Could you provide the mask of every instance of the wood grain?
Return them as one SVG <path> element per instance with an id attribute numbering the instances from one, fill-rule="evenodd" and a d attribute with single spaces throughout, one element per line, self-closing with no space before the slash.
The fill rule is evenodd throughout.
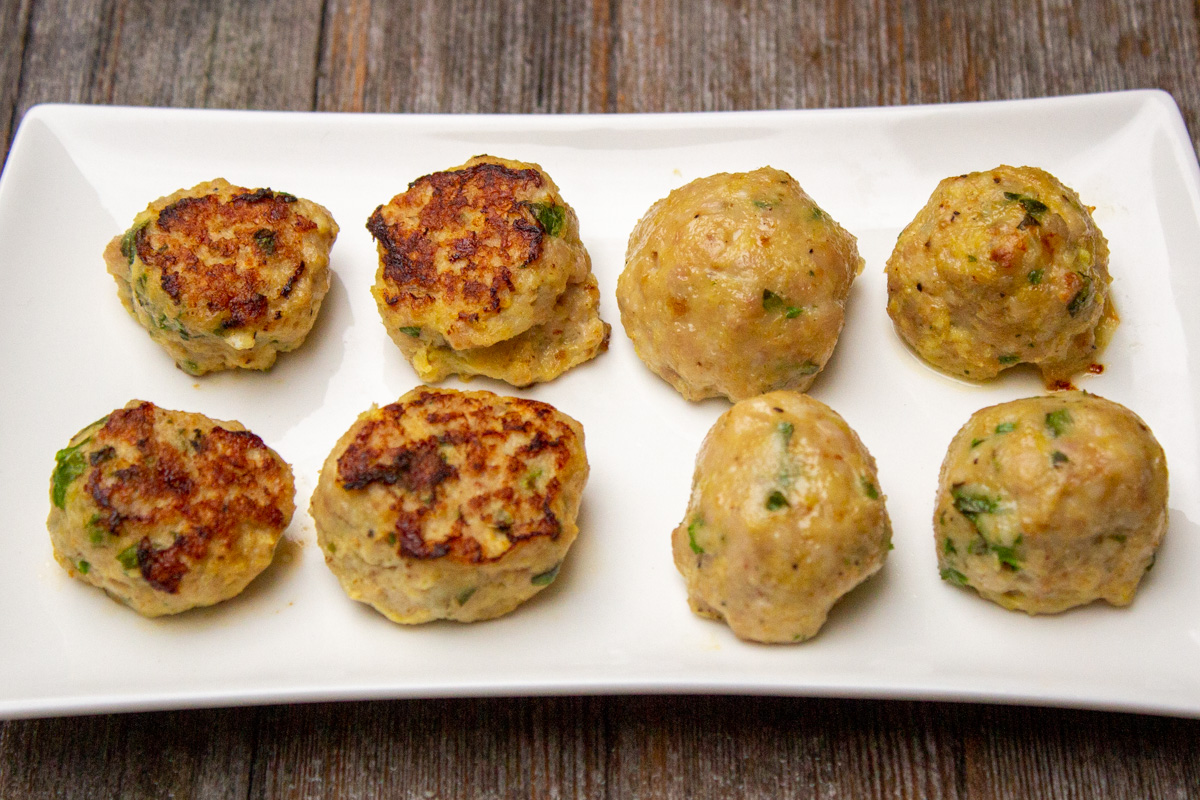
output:
<path id="1" fill-rule="evenodd" d="M 982 0 L 972 3 L 943 2 L 714 0 L 410 0 L 299 0 L 290 3 L 241 0 L 0 0 L 0 139 L 9 144 L 17 120 L 35 102 L 70 102 L 364 112 L 563 113 L 808 108 L 988 100 L 1150 87 L 1171 91 L 1182 110 L 1195 145 L 1200 137 L 1200 2 L 1184 0 Z M 295 798 L 731 798 L 1194 798 L 1200 796 L 1200 721 L 1064 710 L 856 700 L 700 697 L 543 698 L 388 702 L 173 712 L 7 722 L 0 725 L 0 798 L 58 797 Z"/>
<path id="2" fill-rule="evenodd" d="M 1200 724 L 1194 721 L 1092 712 L 927 703 L 771 698 L 685 697 L 619 697 L 407 701 L 144 714 L 9 722 L 0 736 L 0 796 L 7 798 L 93 797 L 432 798 L 761 798 L 802 797 L 863 798 L 910 797 L 930 800 L 1162 798 L 1194 798 L 1200 783 Z"/>

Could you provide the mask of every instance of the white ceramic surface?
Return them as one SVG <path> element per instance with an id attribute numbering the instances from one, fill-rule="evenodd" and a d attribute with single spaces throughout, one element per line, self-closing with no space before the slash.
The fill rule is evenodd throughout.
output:
<path id="1" fill-rule="evenodd" d="M 0 717 L 353 698 L 564 693 L 698 692 L 954 699 L 1090 707 L 1200 716 L 1200 488 L 1195 375 L 1200 373 L 1200 171 L 1178 110 L 1167 94 L 1148 91 L 1001 103 L 847 110 L 627 116 L 429 116 L 313 114 L 43 106 L 25 115 L 0 182 L 0 408 L 0 543 Z M 615 325 L 609 353 L 549 384 L 514 393 L 548 401 L 584 422 L 591 467 L 578 541 L 555 584 L 511 616 L 490 623 L 402 628 L 346 598 L 324 565 L 306 509 L 320 461 L 356 415 L 370 404 L 391 402 L 417 381 L 385 334 L 368 290 L 377 262 L 365 218 L 411 180 L 483 152 L 542 163 L 577 211 L 602 291 L 602 316 Z M 641 365 L 620 325 L 614 294 L 628 232 L 652 202 L 694 177 L 768 165 L 789 171 L 817 201 L 858 238 L 867 267 L 853 288 L 843 339 L 811 393 L 843 414 L 876 456 L 895 531 L 895 548 L 882 572 L 842 601 L 816 639 L 798 646 L 758 646 L 737 641 L 724 626 L 692 616 L 671 558 L 669 535 L 685 509 L 696 448 L 726 402 L 688 403 Z M 1078 191 L 1111 241 L 1115 299 L 1123 322 L 1103 359 L 1105 372 L 1077 384 L 1129 406 L 1148 422 L 1166 447 L 1171 471 L 1171 527 L 1156 566 L 1127 610 L 1095 605 L 1045 619 L 1008 612 L 938 580 L 930 522 L 938 467 L 951 435 L 978 407 L 1043 391 L 1033 372 L 1016 372 L 984 386 L 959 382 L 927 368 L 898 341 L 886 316 L 883 265 L 897 236 L 941 178 L 1002 163 L 1041 165 Z M 53 560 L 45 526 L 53 455 L 78 428 L 134 397 L 245 423 L 295 466 L 299 510 L 271 568 L 235 601 L 175 618 L 146 620 L 65 574 Z M 267 372 L 188 377 L 122 310 L 100 252 L 150 200 L 215 176 L 299 194 L 327 205 L 343 228 L 332 255 L 334 285 L 309 342 Z M 508 392 L 504 385 L 477 379 L 470 386 Z"/>

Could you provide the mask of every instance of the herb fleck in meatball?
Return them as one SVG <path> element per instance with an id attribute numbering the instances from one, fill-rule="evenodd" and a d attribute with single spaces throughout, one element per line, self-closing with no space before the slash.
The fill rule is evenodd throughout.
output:
<path id="1" fill-rule="evenodd" d="M 941 470 L 934 523 L 938 562 L 943 580 L 975 589 L 980 595 L 1007 608 L 1035 614 L 1057 612 L 1100 599 L 1121 607 L 1130 603 L 1142 577 L 1150 567 L 1167 528 L 1168 471 L 1163 450 L 1144 422 L 1123 406 L 1086 393 L 1066 392 L 1005 403 L 976 412 L 952 440 Z"/>
<path id="2" fill-rule="evenodd" d="M 218 603 L 236 595 L 271 562 L 276 544 L 294 512 L 294 486 L 290 467 L 255 435 L 236 422 L 219 422 L 198 414 L 160 409 L 150 402 L 134 401 L 80 431 L 58 455 L 51 481 L 52 508 L 47 523 L 56 559 L 71 575 L 100 588 L 143 615 L 154 617 Z"/>
<path id="3" fill-rule="evenodd" d="M 632 231 L 617 292 L 623 325 L 642 361 L 691 401 L 721 395 L 736 401 L 776 389 L 806 390 L 829 359 L 840 334 L 852 281 L 862 268 L 854 237 L 845 231 L 784 172 L 766 167 L 750 173 L 720 174 L 692 181 L 653 205 Z"/>
<path id="4" fill-rule="evenodd" d="M 411 624 L 446 618 L 466 622 L 493 618 L 508 613 L 552 582 L 578 532 L 576 518 L 588 472 L 582 428 L 579 423 L 545 403 L 484 393 L 421 388 L 409 392 L 394 404 L 364 412 L 335 446 L 323 467 L 310 506 L 326 561 L 352 599 L 367 603 L 395 622 Z"/>
<path id="5" fill-rule="evenodd" d="M 126 309 L 188 374 L 198 375 L 229 368 L 266 369 L 272 366 L 278 354 L 299 348 L 312 328 L 330 284 L 328 257 L 339 228 L 323 206 L 269 189 L 248 189 L 217 179 L 154 201 L 136 217 L 132 226 L 107 246 L 104 257 Z"/>
<path id="6" fill-rule="evenodd" d="M 739 402 L 717 420 L 705 439 L 698 455 L 687 514 L 672 535 L 674 560 L 687 585 L 689 604 L 697 615 L 725 621 L 739 638 L 762 642 L 804 641 L 818 633 L 835 601 L 880 569 L 891 546 L 891 527 L 873 458 L 843 419 L 821 402 L 794 391 L 777 391 Z"/>
<path id="7" fill-rule="evenodd" d="M 888 311 L 900 336 L 926 361 L 944 371 L 977 380 L 987 379 L 1018 363 L 1036 364 L 1049 387 L 1068 383 L 1071 376 L 1087 368 L 1106 343 L 1118 322 L 1110 296 L 1107 242 L 1075 192 L 1041 169 L 1003 167 L 942 180 L 925 206 L 900 235 L 887 265 Z"/>

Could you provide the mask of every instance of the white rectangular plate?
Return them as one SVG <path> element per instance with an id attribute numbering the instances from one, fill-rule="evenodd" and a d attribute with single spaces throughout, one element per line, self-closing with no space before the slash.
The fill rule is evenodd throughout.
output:
<path id="1" fill-rule="evenodd" d="M 951 699 L 1090 707 L 1200 716 L 1200 488 L 1195 375 L 1200 375 L 1200 182 L 1195 154 L 1171 97 L 1150 91 L 1001 103 L 849 110 L 629 116 L 424 116 L 311 114 L 43 106 L 25 115 L 0 183 L 0 376 L 0 504 L 7 520 L 0 532 L 0 717 L 335 699 L 559 693 L 699 692 Z M 506 618 L 486 623 L 400 627 L 345 597 L 320 555 L 307 505 L 322 459 L 360 410 L 393 401 L 418 381 L 385 334 L 369 291 L 377 264 L 366 216 L 417 177 L 484 152 L 541 163 L 577 211 L 602 291 L 602 314 L 614 327 L 610 352 L 546 385 L 519 392 L 483 379 L 470 385 L 546 400 L 584 423 L 592 471 L 580 520 L 582 532 L 555 585 Z M 671 557 L 669 534 L 684 514 L 696 448 L 727 402 L 688 403 L 641 365 L 621 328 L 614 295 L 627 235 L 651 203 L 692 178 L 768 165 L 786 170 L 858 239 L 867 267 L 854 286 L 842 342 L 811 393 L 844 415 L 876 457 L 895 532 L 895 548 L 882 572 L 841 601 L 817 638 L 798 646 L 759 646 L 738 641 L 724 626 L 692 616 Z M 1111 243 L 1115 299 L 1123 323 L 1103 358 L 1104 374 L 1080 378 L 1079 386 L 1129 406 L 1147 421 L 1166 447 L 1171 473 L 1170 531 L 1131 608 L 1094 605 L 1043 619 L 1009 612 L 938 580 L 930 521 L 938 468 L 949 439 L 975 409 L 1043 391 L 1032 372 L 1009 374 L 984 386 L 961 383 L 924 366 L 898 341 L 886 314 L 883 266 L 897 235 L 943 177 L 1005 164 L 1042 166 L 1079 191 Z M 298 511 L 273 564 L 241 597 L 214 608 L 148 621 L 66 574 L 54 562 L 45 528 L 53 455 L 77 429 L 133 398 L 245 423 L 295 466 Z M 188 377 L 123 311 L 100 252 L 151 199 L 217 176 L 305 196 L 328 206 L 343 229 L 332 254 L 333 288 L 310 340 L 268 372 Z"/>

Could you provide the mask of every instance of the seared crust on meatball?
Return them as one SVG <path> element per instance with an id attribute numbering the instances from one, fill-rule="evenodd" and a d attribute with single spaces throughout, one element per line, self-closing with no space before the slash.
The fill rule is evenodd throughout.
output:
<path id="1" fill-rule="evenodd" d="M 111 241 L 103 255 L 126 309 L 169 353 L 181 369 L 195 375 L 228 368 L 267 369 L 273 364 L 278 353 L 299 348 L 313 325 L 330 284 L 329 253 L 339 229 L 327 210 L 313 202 L 268 189 L 247 189 L 218 178 L 159 199 L 137 216 L 129 230 Z"/>
<path id="2" fill-rule="evenodd" d="M 405 329 L 419 329 L 426 341 L 460 350 L 488 346 L 513 337 L 551 318 L 556 300 L 570 283 L 582 282 L 590 271 L 590 259 L 580 239 L 576 215 L 561 197 L 555 184 L 538 165 L 479 155 L 461 166 L 422 177 L 371 215 L 366 226 L 376 240 L 380 261 L 373 292 L 385 325 L 392 334 Z"/>
<path id="3" fill-rule="evenodd" d="M 676 190 L 650 208 L 631 233 L 617 293 L 623 325 L 642 361 L 690 401 L 721 395 L 735 401 L 776 389 L 807 390 L 832 354 L 844 322 L 845 303 L 855 276 L 863 269 L 854 238 L 829 217 L 788 174 L 770 167 L 747 173 L 720 174 L 698 179 Z"/>
<path id="4" fill-rule="evenodd" d="M 143 615 L 154 617 L 216 603 L 236 595 L 271 562 L 277 541 L 290 522 L 294 509 L 294 485 L 290 467 L 258 437 L 238 423 L 216 421 L 198 414 L 160 409 L 151 403 L 135 400 L 79 432 L 57 456 L 51 483 L 52 507 L 48 524 L 56 559 L 73 576 L 99 587 Z"/>
<path id="5" fill-rule="evenodd" d="M 998 605 L 1032 614 L 1055 613 L 1100 599 L 1121 607 L 1131 603 L 1140 581 L 1153 562 L 1168 525 L 1168 473 L 1164 452 L 1146 424 L 1129 409 L 1099 397 L 1076 391 L 1003 403 L 976 412 L 952 440 L 941 470 L 933 525 L 941 578 L 955 585 L 968 586 Z"/>
<path id="6" fill-rule="evenodd" d="M 1107 342 L 1118 322 L 1111 300 L 1107 242 L 1076 193 L 1047 172 L 1036 168 L 1000 166 L 993 170 L 944 179 L 914 220 L 904 229 L 887 264 L 889 312 L 899 335 L 926 361 L 944 371 L 975 380 L 986 380 L 1021 362 L 1038 366 L 1049 388 L 1068 382 L 1071 376 L 1087 368 Z"/>
<path id="7" fill-rule="evenodd" d="M 552 582 L 578 530 L 576 519 L 588 469 L 580 423 L 544 403 L 486 393 L 421 388 L 411 391 L 392 404 L 365 412 L 338 442 L 325 462 L 310 506 L 326 561 L 352 599 L 370 604 L 394 622 L 410 624 L 445 618 L 466 622 L 504 615 Z"/>
<path id="8" fill-rule="evenodd" d="M 816 400 L 793 391 L 777 391 L 739 402 L 719 418 L 704 440 L 697 458 L 691 497 L 685 517 L 671 535 L 675 563 L 685 581 L 692 610 L 701 616 L 725 621 L 739 638 L 755 641 L 785 643 L 805 640 L 817 634 L 835 601 L 881 568 L 891 543 L 891 527 L 873 458 L 847 423 L 831 409 Z"/>
<path id="9" fill-rule="evenodd" d="M 589 360 L 607 349 L 611 327 L 599 318 L 599 290 L 595 278 L 590 274 L 584 282 L 569 285 L 559 298 L 549 319 L 512 338 L 487 347 L 459 350 L 426 342 L 421 331 L 398 331 L 393 334 L 395 341 L 423 381 L 437 382 L 452 374 L 463 376 L 483 375 L 521 387 L 552 380 L 571 368 Z"/>

